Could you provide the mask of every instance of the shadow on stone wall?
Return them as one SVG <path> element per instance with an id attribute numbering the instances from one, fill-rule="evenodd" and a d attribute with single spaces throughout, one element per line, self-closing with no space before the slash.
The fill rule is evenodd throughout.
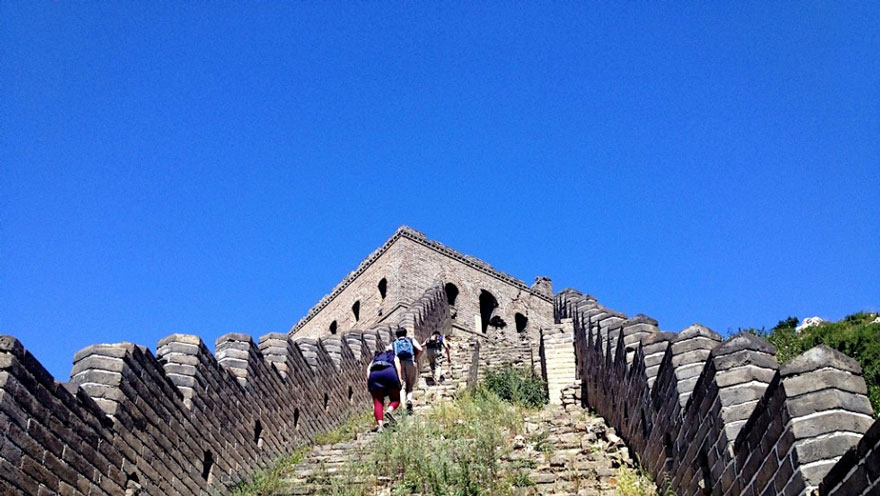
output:
<path id="1" fill-rule="evenodd" d="M 259 470 L 345 420 L 353 410 L 366 410 L 371 401 L 363 380 L 374 351 L 386 345 L 394 334 L 391 325 L 317 339 L 289 339 L 287 333 L 270 333 L 260 338 L 258 345 L 246 334 L 228 334 L 217 339 L 213 355 L 198 336 L 174 334 L 158 342 L 156 356 L 148 348 L 128 343 L 93 345 L 76 353 L 70 383 L 60 383 L 12 336 L 0 336 L 0 430 L 4 431 L 0 451 L 0 489 L 0 493 L 49 494 L 185 494 L 224 493 Z M 435 284 L 405 311 L 399 323 L 420 339 L 449 326 L 448 306 L 442 284 Z"/>
<path id="2" fill-rule="evenodd" d="M 775 348 L 764 339 L 745 333 L 723 341 L 718 334 L 697 323 L 678 333 L 659 332 L 656 321 L 642 314 L 631 318 L 604 307 L 591 296 L 565 289 L 555 297 L 555 320 L 573 318 L 581 403 L 606 418 L 621 434 L 641 463 L 662 486 L 666 484 L 679 495 L 731 495 L 812 494 L 847 495 L 880 494 L 880 422 L 875 422 L 860 367 L 854 360 L 825 346 L 815 347 L 780 367 L 775 358 Z"/>

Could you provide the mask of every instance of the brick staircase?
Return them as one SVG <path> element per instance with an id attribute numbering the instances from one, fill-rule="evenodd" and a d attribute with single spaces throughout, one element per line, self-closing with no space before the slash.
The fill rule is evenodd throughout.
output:
<path id="1" fill-rule="evenodd" d="M 278 495 L 334 494 L 334 484 L 339 484 L 342 474 L 346 484 L 360 484 L 369 483 L 381 487 L 390 481 L 372 477 L 368 480 L 358 474 L 344 474 L 345 469 L 352 463 L 364 459 L 363 454 L 370 450 L 378 433 L 368 432 L 359 433 L 356 439 L 328 445 L 315 446 L 306 454 L 302 462 L 285 475 L 281 489 L 274 493 Z M 472 344 L 453 340 L 449 342 L 451 350 L 452 364 L 447 363 L 445 353 L 439 361 L 442 376 L 438 374 L 436 382 L 431 376 L 427 360 L 423 358 L 419 383 L 414 395 L 413 408 L 416 415 L 421 414 L 434 403 L 445 400 L 452 401 L 458 393 L 466 388 L 467 377 L 473 348 Z"/>
<path id="2" fill-rule="evenodd" d="M 561 324 L 557 324 L 541 330 L 542 338 L 541 337 L 542 347 L 541 352 L 546 368 L 544 372 L 544 378 L 547 382 L 550 404 L 560 404 L 562 391 L 566 387 L 573 383 L 576 379 L 576 356 L 574 350 L 574 338 L 573 325 L 571 319 L 564 319 Z"/>

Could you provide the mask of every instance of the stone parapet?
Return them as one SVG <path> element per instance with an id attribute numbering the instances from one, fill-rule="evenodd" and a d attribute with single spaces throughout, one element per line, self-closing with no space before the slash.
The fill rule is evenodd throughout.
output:
<path id="1" fill-rule="evenodd" d="M 92 345 L 76 353 L 70 383 L 58 383 L 15 337 L 0 335 L 0 494 L 88 494 L 92 495 L 151 494 L 224 494 L 262 469 L 345 420 L 354 410 L 368 410 L 371 400 L 364 383 L 364 372 L 374 351 L 387 345 L 398 323 L 316 339 L 291 340 L 286 334 L 272 333 L 259 338 L 259 346 L 246 334 L 232 333 L 218 338 L 213 354 L 197 336 L 176 333 L 159 341 L 155 357 L 148 348 L 129 343 Z M 434 285 L 403 313 L 406 324 L 418 338 L 449 327 L 448 308 L 442 286 Z"/>
<path id="2" fill-rule="evenodd" d="M 865 495 L 880 492 L 879 454 L 880 423 L 875 422 L 859 365 L 847 356 L 824 346 L 815 347 L 780 367 L 773 346 L 762 338 L 744 333 L 725 340 L 703 325 L 695 324 L 677 333 L 660 332 L 654 319 L 640 315 L 629 319 L 600 305 L 594 298 L 569 289 L 557 294 L 553 309 L 558 323 L 572 318 L 577 381 L 562 390 L 561 399 L 568 408 L 578 403 L 599 413 L 617 430 L 653 477 L 680 495 L 801 495 L 819 493 L 825 495 Z"/>

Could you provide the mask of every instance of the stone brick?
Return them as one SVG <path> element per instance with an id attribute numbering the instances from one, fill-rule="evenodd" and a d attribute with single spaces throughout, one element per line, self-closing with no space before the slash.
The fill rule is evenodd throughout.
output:
<path id="1" fill-rule="evenodd" d="M 787 397 L 795 397 L 800 395 L 831 388 L 835 388 L 841 390 L 863 395 L 867 394 L 867 389 L 864 381 L 862 377 L 849 372 L 828 368 L 802 375 L 785 377 L 783 381 L 783 385 L 786 391 Z"/>
<path id="2" fill-rule="evenodd" d="M 864 415 L 841 411 L 832 411 L 827 413 L 809 417 L 804 419 L 792 419 L 791 429 L 796 438 L 801 439 L 818 436 L 824 434 L 841 431 L 857 433 L 861 434 L 866 431 L 871 425 L 873 421 L 871 418 Z"/>

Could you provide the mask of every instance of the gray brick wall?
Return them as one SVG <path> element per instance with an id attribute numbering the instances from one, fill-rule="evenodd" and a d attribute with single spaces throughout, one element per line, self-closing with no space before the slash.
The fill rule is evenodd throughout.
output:
<path id="1" fill-rule="evenodd" d="M 554 302 L 555 320 L 572 319 L 578 375 L 582 405 L 600 413 L 620 432 L 646 469 L 680 495 L 762 495 L 783 494 L 864 495 L 880 493 L 880 423 L 874 421 L 860 367 L 855 361 L 823 345 L 812 349 L 779 368 L 772 344 L 747 333 L 722 341 L 719 335 L 696 323 L 678 333 L 659 332 L 656 321 L 645 316 L 631 318 L 603 307 L 593 297 L 571 289 L 558 293 Z"/>
<path id="2" fill-rule="evenodd" d="M 129 489 L 152 495 L 225 493 L 252 474 L 343 421 L 354 409 L 367 410 L 370 404 L 364 381 L 365 369 L 374 351 L 387 343 L 398 322 L 361 331 L 352 330 L 318 338 L 291 339 L 285 334 L 273 333 L 262 337 L 257 346 L 247 334 L 228 334 L 217 339 L 213 355 L 198 336 L 174 334 L 158 342 L 156 356 L 147 348 L 129 343 L 93 345 L 76 353 L 70 381 L 64 385 L 53 378 L 15 337 L 0 335 L 0 494 L 65 494 L 122 495 Z M 400 313 L 399 323 L 421 338 L 449 327 L 449 311 L 442 285 L 436 283 Z"/>

